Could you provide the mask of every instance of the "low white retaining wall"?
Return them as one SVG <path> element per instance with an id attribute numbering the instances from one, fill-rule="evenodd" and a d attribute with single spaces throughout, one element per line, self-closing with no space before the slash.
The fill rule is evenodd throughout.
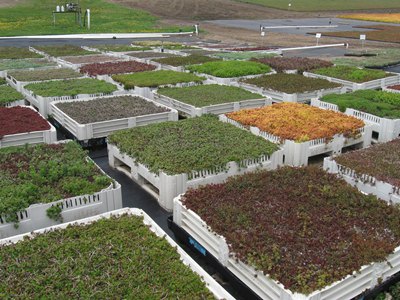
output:
<path id="1" fill-rule="evenodd" d="M 345 114 L 355 117 L 362 120 L 366 123 L 372 125 L 372 130 L 379 133 L 378 142 L 387 142 L 400 137 L 400 119 L 394 119 L 382 118 L 374 115 L 350 108 L 346 108 Z M 327 109 L 339 112 L 339 107 L 335 104 L 333 104 L 315 99 L 311 99 L 311 105 L 323 109 Z"/>
<path id="2" fill-rule="evenodd" d="M 10 238 L 0 239 L 0 246 L 6 246 L 11 244 L 15 244 L 27 237 L 33 237 L 33 236 L 55 230 L 61 230 L 66 228 L 71 225 L 76 225 L 85 226 L 105 218 L 109 219 L 114 216 L 116 217 L 126 215 L 126 214 L 143 218 L 143 224 L 145 224 L 151 232 L 164 239 L 177 251 L 183 264 L 189 267 L 193 272 L 197 274 L 206 285 L 206 286 L 217 299 L 234 300 L 235 298 L 230 295 L 224 288 L 189 256 L 172 238 L 168 236 L 162 228 L 141 209 L 133 208 L 124 208 L 120 209 L 116 209 L 112 211 L 100 214 L 96 216 L 88 217 L 83 219 L 62 224 L 48 227 L 29 233 L 23 234 Z"/>
<path id="3" fill-rule="evenodd" d="M 272 105 L 272 99 L 268 98 L 245 100 L 240 101 L 221 104 L 211 105 L 203 107 L 197 107 L 163 95 L 157 93 L 157 91 L 153 91 L 154 96 L 153 99 L 157 102 L 169 107 L 173 108 L 181 112 L 190 117 L 200 116 L 204 114 L 213 114 L 217 115 L 235 111 L 242 109 L 249 108 L 256 108 L 265 106 Z"/>
<path id="4" fill-rule="evenodd" d="M 27 144 L 34 144 L 45 143 L 49 144 L 53 143 L 57 141 L 57 135 L 56 130 L 51 124 L 47 122 L 51 128 L 47 130 L 29 132 L 16 134 L 6 135 L 0 138 L 0 148 L 8 147 L 13 146 L 19 146 Z M 33 108 L 28 106 L 23 106 L 30 109 L 36 112 Z"/>
<path id="5" fill-rule="evenodd" d="M 341 178 L 353 186 L 357 187 L 362 192 L 375 195 L 379 198 L 391 203 L 400 204 L 400 188 L 392 185 L 388 183 L 378 180 L 374 177 L 364 174 L 358 174 L 353 170 L 337 163 L 334 159 L 335 158 L 327 157 L 324 160 L 323 168 L 328 172 L 333 174 L 337 174 Z"/>
<path id="6" fill-rule="evenodd" d="M 60 205 L 62 210 L 61 214 L 63 222 L 69 222 L 88 217 L 97 215 L 106 212 L 122 208 L 122 200 L 121 187 L 119 183 L 115 181 L 110 186 L 99 192 L 89 195 L 82 195 L 44 204 L 34 204 L 30 206 L 25 210 L 18 213 L 17 212 L 19 224 L 18 228 L 14 227 L 14 223 L 7 223 L 5 216 L 0 216 L 0 238 L 4 238 L 15 235 L 21 234 L 42 228 L 58 224 L 60 223 L 51 219 L 47 216 L 47 209 L 55 205 Z"/>
<path id="7" fill-rule="evenodd" d="M 213 232 L 203 220 L 194 212 L 186 208 L 180 200 L 180 195 L 174 199 L 174 206 L 173 219 L 175 223 L 183 229 L 223 265 L 227 269 L 259 296 L 261 299 L 284 300 L 327 300 L 338 299 L 343 300 L 352 299 L 366 290 L 374 287 L 400 271 L 400 247 L 396 248 L 393 254 L 388 256 L 387 261 L 379 263 L 374 263 L 364 266 L 359 270 L 354 270 L 353 274 L 349 275 L 345 278 L 328 286 L 321 290 L 315 291 L 308 295 L 294 293 L 287 289 L 280 283 L 261 272 L 237 259 L 230 253 L 228 245 L 224 237 Z"/>
<path id="8" fill-rule="evenodd" d="M 235 162 L 228 162 L 225 167 L 216 167 L 211 170 L 194 171 L 190 173 L 185 174 L 168 175 L 162 171 L 157 174 L 153 173 L 144 165 L 136 162 L 135 159 L 123 153 L 114 145 L 108 143 L 108 157 L 110 166 L 116 168 L 125 173 L 153 195 L 157 199 L 160 206 L 169 211 L 173 210 L 173 199 L 178 195 L 185 192 L 189 188 L 195 188 L 201 185 L 213 183 L 221 183 L 231 176 L 242 174 L 260 169 L 274 169 L 282 165 L 283 155 L 283 151 L 279 150 L 273 153 L 270 157 L 264 156 L 257 159 L 247 160 L 242 161 L 239 165 Z"/>
<path id="9" fill-rule="evenodd" d="M 238 86 L 247 90 L 261 94 L 265 96 L 271 97 L 274 102 L 291 102 L 300 103 L 309 102 L 312 98 L 321 97 L 330 94 L 342 94 L 346 92 L 346 87 L 341 87 L 329 89 L 325 89 L 308 92 L 290 94 L 282 92 L 271 90 L 265 89 L 257 86 L 244 83 L 239 81 Z"/>
<path id="10" fill-rule="evenodd" d="M 23 94 L 31 105 L 36 107 L 39 111 L 44 117 L 48 117 L 51 110 L 50 103 L 54 101 L 67 101 L 77 99 L 97 98 L 99 97 L 111 95 L 115 96 L 128 94 L 123 90 L 118 90 L 113 92 L 109 94 L 102 93 L 92 94 L 81 94 L 73 96 L 68 96 L 48 97 L 44 97 L 37 95 L 35 95 L 32 91 L 28 90 L 23 86 L 22 92 Z"/>
<path id="11" fill-rule="evenodd" d="M 107 137 L 111 133 L 118 130 L 167 121 L 178 121 L 178 112 L 174 110 L 154 102 L 148 99 L 144 98 L 143 99 L 157 106 L 166 108 L 170 111 L 159 113 L 151 114 L 119 119 L 109 120 L 85 124 L 80 124 L 71 117 L 69 116 L 56 106 L 59 103 L 65 101 L 55 101 L 50 104 L 51 107 L 50 112 L 55 120 L 72 134 L 80 141 L 87 141 L 90 139 Z M 98 98 L 92 99 L 84 99 L 71 101 L 71 102 L 90 101 Z M 110 98 L 116 96 L 108 96 L 100 98 Z M 132 96 L 131 93 L 125 96 Z"/>
<path id="12" fill-rule="evenodd" d="M 360 136 L 356 138 L 347 138 L 342 135 L 336 135 L 330 140 L 322 138 L 300 143 L 298 143 L 292 140 L 284 140 L 278 137 L 263 131 L 256 127 L 251 126 L 248 128 L 233 120 L 224 115 L 219 115 L 220 120 L 234 125 L 245 130 L 248 130 L 255 135 L 260 136 L 270 141 L 281 145 L 285 155 L 284 163 L 285 165 L 298 166 L 304 166 L 308 165 L 308 160 L 310 157 L 322 154 L 340 154 L 345 147 L 356 145 L 360 145 L 360 148 L 365 148 L 371 144 L 372 130 L 372 126 L 365 126 L 359 130 Z"/>
<path id="13" fill-rule="evenodd" d="M 346 90 L 353 91 L 365 89 L 374 89 L 383 88 L 387 86 L 398 84 L 400 83 L 400 74 L 394 73 L 392 72 L 393 76 L 361 83 L 356 83 L 349 81 L 321 75 L 308 72 L 303 72 L 304 76 L 312 78 L 319 78 L 329 80 L 327 81 L 338 83 L 342 85 L 348 89 Z"/>

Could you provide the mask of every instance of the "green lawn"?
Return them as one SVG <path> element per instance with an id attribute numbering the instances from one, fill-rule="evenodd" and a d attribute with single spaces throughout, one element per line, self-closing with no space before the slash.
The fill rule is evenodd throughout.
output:
<path id="1" fill-rule="evenodd" d="M 91 29 L 81 28 L 75 22 L 74 14 L 69 13 L 65 14 L 57 14 L 57 23 L 55 27 L 53 26 L 52 13 L 55 9 L 57 4 L 60 5 L 68 1 L 54 0 L 27 0 L 22 4 L 12 7 L 0 8 L 0 36 L 32 35 L 43 34 L 53 34 L 92 33 L 144 32 L 171 31 L 178 31 L 180 28 L 166 28 L 159 25 L 156 17 L 144 11 L 132 9 L 115 4 L 109 3 L 103 0 L 80 0 L 80 4 L 84 12 L 88 7 L 91 11 Z"/>
<path id="2" fill-rule="evenodd" d="M 398 8 L 400 8 L 400 1 L 396 0 L 350 0 L 352 1 L 344 0 L 323 0 L 325 1 L 317 0 L 251 0 L 237 0 L 243 2 L 256 4 L 265 6 L 270 7 L 282 9 L 288 9 L 288 4 L 291 3 L 291 10 L 298 11 L 312 11 L 345 10 L 370 9 Z"/>

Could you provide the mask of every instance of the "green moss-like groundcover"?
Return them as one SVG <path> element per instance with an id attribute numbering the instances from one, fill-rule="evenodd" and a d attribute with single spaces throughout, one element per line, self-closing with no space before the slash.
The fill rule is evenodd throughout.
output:
<path id="1" fill-rule="evenodd" d="M 80 94 L 95 94 L 104 93 L 106 94 L 111 93 L 117 90 L 116 86 L 110 83 L 103 81 L 95 79 L 89 78 L 84 78 L 82 79 L 75 79 L 56 81 L 29 84 L 24 87 L 28 90 L 31 90 L 34 94 L 39 95 L 45 97 L 68 96 L 74 96 Z"/>
<path id="2" fill-rule="evenodd" d="M 161 70 L 157 71 L 149 71 L 141 72 L 130 74 L 125 74 L 113 75 L 112 78 L 116 81 L 122 83 L 126 89 L 132 89 L 136 86 L 141 87 L 155 87 L 163 85 L 173 85 L 179 83 L 198 82 L 198 83 L 202 82 L 205 78 L 188 73 L 180 72 L 165 70 Z"/>
<path id="3" fill-rule="evenodd" d="M 367 196 L 334 175 L 326 173 L 317 166 L 303 168 L 295 168 L 287 167 L 272 171 L 253 172 L 242 176 L 231 177 L 225 183 L 209 185 L 188 191 L 182 198 L 184 205 L 199 215 L 215 233 L 224 236 L 231 252 L 240 260 L 255 267 L 279 282 L 292 291 L 307 294 L 323 288 L 356 272 L 363 266 L 371 263 L 384 261 L 400 243 L 400 212 L 398 208 L 371 195 Z"/>
<path id="4" fill-rule="evenodd" d="M 179 88 L 162 88 L 158 90 L 158 93 L 185 103 L 192 105 L 196 107 L 202 107 L 212 105 L 234 102 L 253 99 L 259 99 L 264 98 L 262 95 L 256 94 L 237 87 L 213 84 L 211 85 L 202 85 L 189 87 Z"/>
<path id="5" fill-rule="evenodd" d="M 253 135 L 230 124 L 220 122 L 217 117 L 210 115 L 203 116 L 176 122 L 167 122 L 129 129 L 111 134 L 108 138 L 109 143 L 116 145 L 121 152 L 133 157 L 136 161 L 145 165 L 154 173 L 161 171 L 171 175 L 185 173 L 218 167 L 224 167 L 228 162 L 233 161 L 239 162 L 245 159 L 253 159 L 265 155 L 270 155 L 277 150 L 278 146 L 259 137 Z"/>
<path id="6" fill-rule="evenodd" d="M 0 298 L 42 299 L 94 299 L 214 299 L 213 295 L 206 288 L 200 277 L 181 262 L 179 254 L 166 240 L 156 236 L 143 222 L 141 217 L 124 215 L 117 218 L 103 219 L 86 226 L 70 226 L 65 229 L 52 231 L 8 246 L 0 246 L 0 268 L 1 272 L 0 291 Z"/>
<path id="7" fill-rule="evenodd" d="M 214 62 L 208 62 L 201 65 L 193 65 L 186 67 L 189 71 L 207 74 L 218 77 L 225 78 L 237 77 L 250 75 L 254 75 L 266 73 L 270 72 L 271 68 L 267 65 L 256 62 L 250 61 L 218 61 Z"/>
<path id="8" fill-rule="evenodd" d="M 0 85 L 0 106 L 3 106 L 11 102 L 24 99 L 24 96 L 11 87 L 7 85 Z"/>
<path id="9" fill-rule="evenodd" d="M 332 66 L 334 67 L 323 68 L 317 69 L 312 71 L 312 73 L 349 81 L 357 83 L 361 83 L 392 76 L 394 75 L 383 71 L 379 70 L 367 69 L 360 69 L 355 67 L 347 66 Z"/>
<path id="10" fill-rule="evenodd" d="M 87 153 L 80 148 L 80 146 L 73 142 L 63 144 L 51 145 L 43 144 L 32 146 L 11 147 L 0 149 L 0 215 L 5 215 L 8 222 L 16 221 L 16 212 L 23 210 L 36 203 L 48 203 L 70 197 L 98 192 L 110 185 L 111 179 L 101 173 L 94 163 L 86 160 Z"/>
<path id="11" fill-rule="evenodd" d="M 350 108 L 371 114 L 380 117 L 394 119 L 400 119 L 400 94 L 382 91 L 370 90 L 361 90 L 347 94 L 333 94 L 324 96 L 321 100 L 327 102 L 338 105 L 340 111 L 344 112 L 346 108 Z"/>
<path id="12" fill-rule="evenodd" d="M 9 72 L 6 74 L 14 78 L 18 81 L 26 82 L 33 81 L 40 81 L 58 79 L 64 79 L 81 77 L 81 74 L 71 69 L 65 68 L 53 68 L 55 69 L 33 70 L 17 70 Z"/>
<path id="13" fill-rule="evenodd" d="M 191 55 L 187 56 L 169 57 L 157 59 L 153 60 L 159 63 L 174 66 L 181 66 L 198 64 L 207 63 L 205 62 L 219 61 L 219 59 L 201 55 Z"/>

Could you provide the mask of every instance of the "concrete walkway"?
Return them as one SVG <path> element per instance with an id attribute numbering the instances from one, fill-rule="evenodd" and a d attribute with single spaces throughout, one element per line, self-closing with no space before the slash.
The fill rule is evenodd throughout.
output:
<path id="1" fill-rule="evenodd" d="M 193 34 L 193 32 L 181 32 L 177 33 L 110 33 L 88 34 L 78 34 L 56 35 L 47 35 L 25 36 L 0 37 L 0 39 L 42 39 L 115 39 L 115 38 L 119 39 L 123 39 L 150 38 L 166 38 L 174 36 L 184 36 Z"/>

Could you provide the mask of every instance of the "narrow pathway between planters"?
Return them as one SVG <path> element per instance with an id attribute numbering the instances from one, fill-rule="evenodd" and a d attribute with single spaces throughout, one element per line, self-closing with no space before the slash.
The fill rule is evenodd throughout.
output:
<path id="1" fill-rule="evenodd" d="M 176 239 L 172 231 L 168 228 L 167 221 L 168 216 L 173 215 L 160 207 L 155 199 L 127 176 L 124 174 L 110 167 L 108 163 L 107 149 L 105 148 L 95 150 L 90 150 L 89 155 L 106 173 L 121 184 L 122 188 L 122 198 L 124 207 L 133 207 L 143 209 L 167 234 L 176 241 Z M 181 247 L 207 272 L 212 276 L 229 292 L 238 300 L 251 300 L 241 295 L 240 291 L 234 290 L 232 286 L 221 278 L 220 274 L 217 273 L 212 265 L 208 264 L 201 259 L 201 255 L 195 252 L 178 242 Z"/>

